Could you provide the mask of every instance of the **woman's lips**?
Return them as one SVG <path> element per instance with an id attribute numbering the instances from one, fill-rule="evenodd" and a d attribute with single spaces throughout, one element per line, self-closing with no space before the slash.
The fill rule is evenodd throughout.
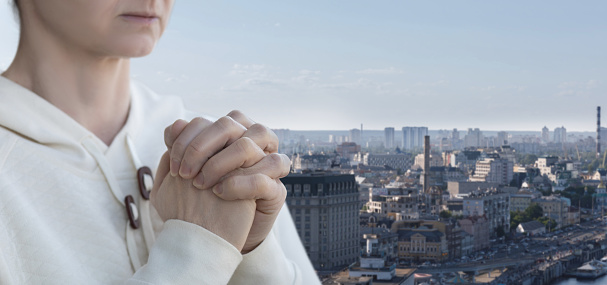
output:
<path id="1" fill-rule="evenodd" d="M 151 15 L 128 14 L 122 14 L 124 15 L 119 16 L 126 21 L 140 24 L 149 25 L 154 23 L 158 21 L 159 19 L 157 16 Z"/>

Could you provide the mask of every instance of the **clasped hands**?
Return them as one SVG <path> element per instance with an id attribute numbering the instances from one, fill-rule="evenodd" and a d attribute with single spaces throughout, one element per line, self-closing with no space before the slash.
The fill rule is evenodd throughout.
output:
<path id="1" fill-rule="evenodd" d="M 238 111 L 234 111 L 214 122 L 201 118 L 196 118 L 189 122 L 178 120 L 165 129 L 165 143 L 168 149 L 160 160 L 153 189 L 151 193 L 151 201 L 163 220 L 176 219 L 196 224 L 203 227 L 227 241 L 243 253 L 250 252 L 264 240 L 270 231 L 286 197 L 286 190 L 280 179 L 288 174 L 290 169 L 290 161 L 286 155 L 276 153 L 278 148 L 278 140 L 275 134 L 265 126 L 255 123 Z"/>

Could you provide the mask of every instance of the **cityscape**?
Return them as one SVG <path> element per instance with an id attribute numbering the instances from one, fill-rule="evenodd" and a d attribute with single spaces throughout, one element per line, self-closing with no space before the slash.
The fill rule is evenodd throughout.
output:
<path id="1" fill-rule="evenodd" d="M 605 1 L 506 1 L 341 1 L 260 2 L 240 1 L 176 1 L 169 25 L 152 55 L 132 61 L 132 80 L 143 82 L 160 95 L 180 96 L 191 111 L 218 118 L 236 109 L 274 130 L 281 143 L 279 151 L 291 157 L 291 174 L 281 179 L 287 191 L 286 202 L 302 243 L 323 285 L 407 284 L 476 284 L 575 285 L 584 282 L 607 285 L 607 266 L 602 260 L 607 254 L 606 228 L 607 128 L 601 126 L 600 105 L 607 87 L 602 78 L 606 73 Z M 0 5 L 0 71 L 7 69 L 18 47 L 20 28 L 9 5 Z"/>
<path id="2" fill-rule="evenodd" d="M 600 260 L 607 254 L 605 211 L 607 206 L 605 153 L 600 146 L 607 146 L 607 128 L 600 126 L 600 107 L 596 107 L 596 132 L 568 132 L 565 126 L 545 127 L 537 131 L 484 131 L 474 127 L 464 130 L 431 130 L 422 126 L 387 127 L 383 130 L 365 130 L 364 125 L 347 131 L 299 131 L 284 129 L 274 129 L 282 144 L 279 151 L 291 155 L 292 171 L 282 180 L 287 190 L 287 203 L 301 240 L 323 284 L 559 284 L 568 278 L 595 280 L 607 272 L 607 263 Z"/>

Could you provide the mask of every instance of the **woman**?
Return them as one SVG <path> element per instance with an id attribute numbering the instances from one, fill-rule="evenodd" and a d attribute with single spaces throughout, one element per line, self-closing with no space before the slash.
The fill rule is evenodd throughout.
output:
<path id="1" fill-rule="evenodd" d="M 153 92 L 129 79 L 129 58 L 149 55 L 165 28 L 174 1 L 169 0 L 113 0 L 91 1 L 65 0 L 19 0 L 13 4 L 18 8 L 21 30 L 18 51 L 11 65 L 0 77 L 0 229 L 0 284 L 227 284 L 319 284 L 287 212 L 283 209 L 285 190 L 279 179 L 288 172 L 289 162 L 283 155 L 276 154 L 277 137 L 264 126 L 255 123 L 239 112 L 233 112 L 214 122 L 185 110 L 178 99 L 155 96 Z M 150 167 L 157 169 L 152 188 Z"/>

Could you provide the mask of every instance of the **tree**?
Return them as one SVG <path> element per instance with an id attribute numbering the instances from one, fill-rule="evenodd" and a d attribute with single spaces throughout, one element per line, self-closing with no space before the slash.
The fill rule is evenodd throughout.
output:
<path id="1" fill-rule="evenodd" d="M 542 217 L 537 220 L 546 226 L 546 230 L 550 229 L 550 230 L 554 231 L 555 230 L 558 224 L 557 223 L 554 219 L 550 219 L 547 217 Z"/>
<path id="2" fill-rule="evenodd" d="M 439 213 L 439 216 L 444 219 L 448 219 L 448 218 L 452 217 L 452 213 L 451 212 L 447 210 L 444 210 Z"/>
<path id="3" fill-rule="evenodd" d="M 521 223 L 528 222 L 534 220 L 538 220 L 543 217 L 543 209 L 536 203 L 532 203 L 525 211 L 521 212 L 510 212 L 510 227 L 515 228 Z"/>
<path id="4" fill-rule="evenodd" d="M 533 165 L 536 161 L 538 157 L 536 155 L 532 154 L 523 154 L 525 155 L 520 155 L 517 159 L 518 162 L 523 165 Z"/>
<path id="5" fill-rule="evenodd" d="M 524 212 L 524 213 L 528 220 L 524 222 L 538 219 L 539 218 L 543 216 L 543 210 L 541 206 L 538 206 L 540 205 L 536 203 L 532 203 Z"/>

